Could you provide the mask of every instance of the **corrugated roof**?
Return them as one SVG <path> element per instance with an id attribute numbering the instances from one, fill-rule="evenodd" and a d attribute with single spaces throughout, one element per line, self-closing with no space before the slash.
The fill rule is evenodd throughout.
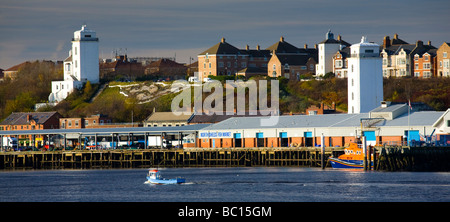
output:
<path id="1" fill-rule="evenodd" d="M 234 117 L 212 125 L 201 130 L 212 130 L 235 129 L 253 129 L 276 128 L 292 128 L 327 127 L 360 127 L 361 118 L 369 118 L 369 113 L 361 113 L 359 114 L 338 114 L 316 115 L 305 115 L 283 116 L 279 116 L 278 123 L 274 126 L 262 126 L 260 120 L 270 118 L 266 116 L 262 117 Z M 445 112 L 426 111 L 421 112 L 414 112 L 410 114 L 409 121 L 409 126 L 430 126 Z M 392 120 L 381 121 L 373 126 L 408 126 L 408 115 L 407 113 Z"/>
<path id="2" fill-rule="evenodd" d="M 431 126 L 446 112 L 442 111 L 423 111 L 421 112 L 414 112 L 410 113 L 409 118 L 409 125 L 412 126 Z M 392 120 L 381 123 L 376 124 L 376 126 L 408 126 L 408 113 L 399 116 Z"/>

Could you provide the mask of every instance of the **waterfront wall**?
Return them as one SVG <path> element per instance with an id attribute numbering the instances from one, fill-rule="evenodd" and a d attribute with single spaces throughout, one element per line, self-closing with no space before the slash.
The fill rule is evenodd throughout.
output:
<path id="1" fill-rule="evenodd" d="M 378 148 L 379 157 L 376 166 L 376 170 L 391 171 L 450 171 L 450 147 L 406 147 L 388 148 L 384 147 L 382 148 Z"/>
<path id="2" fill-rule="evenodd" d="M 296 166 L 317 167 L 321 167 L 321 148 L 210 148 L 187 148 L 183 149 L 174 149 L 170 150 L 164 149 L 113 150 L 89 150 L 55 151 L 37 151 L 15 152 L 0 152 L 0 169 L 80 169 L 103 168 L 140 168 L 163 167 L 224 167 L 269 166 Z M 324 156 L 325 159 L 332 155 L 337 156 L 343 153 L 342 148 L 326 148 Z"/>
<path id="3" fill-rule="evenodd" d="M 302 147 L 298 148 L 196 148 L 174 149 L 148 149 L 126 150 L 115 149 L 107 150 L 30 151 L 14 152 L 0 152 L 0 170 L 17 169 L 84 169 L 107 168 L 141 168 L 164 167 L 246 167 L 269 166 L 304 167 L 321 167 L 321 148 L 313 147 Z M 374 170 L 385 171 L 450 171 L 450 147 L 375 147 L 376 156 L 374 164 Z M 337 157 L 343 153 L 343 148 L 327 147 L 324 154 L 324 167 L 331 167 L 327 159 L 331 156 Z"/>

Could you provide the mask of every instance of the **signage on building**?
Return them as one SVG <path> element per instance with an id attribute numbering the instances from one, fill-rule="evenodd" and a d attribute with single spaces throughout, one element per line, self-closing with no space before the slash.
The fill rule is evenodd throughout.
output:
<path id="1" fill-rule="evenodd" d="M 232 133 L 230 132 L 201 132 L 199 137 L 202 138 L 230 138 L 232 137 Z"/>

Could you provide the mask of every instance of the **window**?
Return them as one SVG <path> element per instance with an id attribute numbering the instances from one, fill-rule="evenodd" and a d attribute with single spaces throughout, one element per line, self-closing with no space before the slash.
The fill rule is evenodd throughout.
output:
<path id="1" fill-rule="evenodd" d="M 85 35 L 86 38 L 90 38 L 92 36 L 90 35 Z"/>
<path id="2" fill-rule="evenodd" d="M 308 115 L 317 115 L 317 110 L 312 110 L 314 111 L 308 111 Z"/>
<path id="3" fill-rule="evenodd" d="M 450 127 L 450 120 L 447 120 L 447 127 Z"/>
<path id="4" fill-rule="evenodd" d="M 351 86 L 354 86 L 354 79 L 351 79 Z"/>
<path id="5" fill-rule="evenodd" d="M 354 93 L 352 91 L 352 96 L 351 97 L 353 101 L 354 99 Z"/>
<path id="6" fill-rule="evenodd" d="M 273 70 L 276 70 L 276 64 L 273 65 Z"/>
<path id="7" fill-rule="evenodd" d="M 79 121 L 77 119 L 75 122 L 75 126 L 79 126 Z"/>
<path id="8" fill-rule="evenodd" d="M 211 68 L 211 63 L 209 63 L 209 68 Z"/>
<path id="9" fill-rule="evenodd" d="M 85 126 L 88 126 L 89 124 L 89 120 L 85 120 Z"/>
<path id="10" fill-rule="evenodd" d="M 447 58 L 447 52 L 443 52 L 443 57 L 446 58 Z"/>
<path id="11" fill-rule="evenodd" d="M 415 63 L 415 69 L 419 69 L 419 64 L 417 63 Z"/>
<path id="12" fill-rule="evenodd" d="M 429 63 L 424 63 L 423 66 L 424 64 L 424 69 L 431 69 L 431 64 Z"/>
<path id="13" fill-rule="evenodd" d="M 420 72 L 414 72 L 414 76 L 416 77 L 420 77 Z"/>
<path id="14" fill-rule="evenodd" d="M 406 70 L 405 69 L 401 69 L 400 72 L 400 76 L 406 76 Z"/>
<path id="15" fill-rule="evenodd" d="M 77 55 L 77 47 L 75 47 L 74 50 L 75 55 Z"/>
<path id="16" fill-rule="evenodd" d="M 224 63 L 223 62 L 219 62 L 218 65 L 221 69 L 222 68 L 224 67 Z"/>

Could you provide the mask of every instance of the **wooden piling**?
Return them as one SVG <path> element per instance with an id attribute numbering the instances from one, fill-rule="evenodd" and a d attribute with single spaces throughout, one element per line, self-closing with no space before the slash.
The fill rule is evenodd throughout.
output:
<path id="1" fill-rule="evenodd" d="M 284 148 L 277 147 L 271 148 L 266 147 L 262 148 L 198 148 L 176 149 L 157 149 L 123 150 L 118 149 L 104 150 L 72 150 L 44 151 L 0 152 L 0 169 L 59 169 L 124 168 L 174 167 L 239 167 L 252 166 L 319 167 L 323 168 L 329 164 L 325 159 L 331 155 L 337 156 L 343 152 L 343 148 L 322 147 L 318 148 L 314 147 Z M 437 147 L 378 147 L 367 150 L 367 155 L 373 154 L 373 169 L 394 171 L 401 170 L 450 170 L 450 149 Z M 370 157 L 365 164 L 370 163 Z"/>

